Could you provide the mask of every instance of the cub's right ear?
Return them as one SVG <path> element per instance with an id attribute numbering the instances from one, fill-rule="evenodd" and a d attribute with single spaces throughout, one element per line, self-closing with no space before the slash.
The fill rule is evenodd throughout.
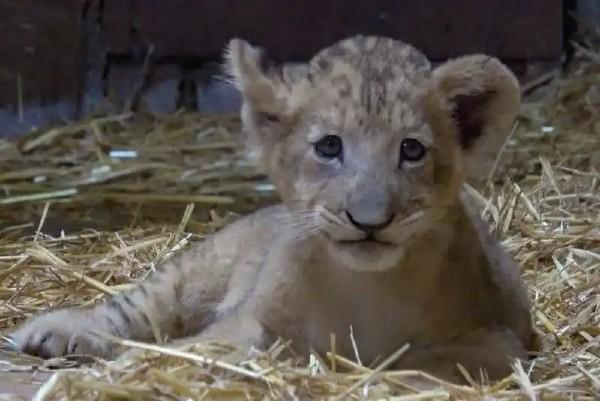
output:
<path id="1" fill-rule="evenodd" d="M 240 91 L 242 98 L 241 118 L 249 157 L 263 163 L 272 152 L 273 148 L 291 131 L 288 127 L 293 123 L 295 115 L 309 99 L 311 91 L 308 66 L 304 64 L 288 64 L 276 65 L 270 60 L 262 49 L 251 45 L 246 41 L 239 39 L 232 39 L 229 43 L 225 52 L 225 71 L 230 82 Z"/>
<path id="2" fill-rule="evenodd" d="M 256 47 L 241 39 L 232 39 L 227 46 L 225 53 L 225 71 L 230 81 L 241 93 L 245 106 L 249 107 L 252 112 L 271 121 L 275 121 L 292 115 L 300 109 L 310 96 L 310 89 L 309 68 L 307 64 L 299 63 L 294 64 L 290 63 L 277 65 L 269 58 L 263 49 Z"/>
<path id="3" fill-rule="evenodd" d="M 263 49 L 253 46 L 241 39 L 232 39 L 227 46 L 225 53 L 225 70 L 231 83 L 240 91 L 245 105 L 249 106 L 254 112 L 270 120 L 277 120 L 285 111 L 285 100 L 281 98 L 281 86 L 276 70 L 268 58 Z"/>

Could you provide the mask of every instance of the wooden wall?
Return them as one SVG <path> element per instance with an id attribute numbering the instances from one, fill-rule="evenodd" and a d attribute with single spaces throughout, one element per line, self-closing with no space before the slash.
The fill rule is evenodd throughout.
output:
<path id="1" fill-rule="evenodd" d="M 43 124 L 63 118 L 74 118 L 77 114 L 77 101 L 81 87 L 81 76 L 83 69 L 82 49 L 83 43 L 80 26 L 82 7 L 82 2 L 78 0 L 0 0 L 0 136 L 9 135 L 33 125 Z"/>
<path id="2" fill-rule="evenodd" d="M 353 0 L 302 0 L 0 0 L 0 137 L 27 131 L 32 127 L 80 117 L 95 112 L 113 112 L 133 107 L 159 112 L 169 112 L 183 106 L 212 111 L 236 109 L 238 100 L 234 92 L 210 78 L 217 70 L 223 46 L 230 37 L 239 36 L 266 47 L 277 60 L 304 60 L 319 49 L 341 38 L 358 33 L 385 35 L 402 39 L 419 47 L 432 59 L 441 60 L 464 53 L 483 52 L 501 57 L 521 75 L 528 73 L 525 67 L 532 64 L 557 63 L 563 48 L 562 38 L 563 0 Z"/>

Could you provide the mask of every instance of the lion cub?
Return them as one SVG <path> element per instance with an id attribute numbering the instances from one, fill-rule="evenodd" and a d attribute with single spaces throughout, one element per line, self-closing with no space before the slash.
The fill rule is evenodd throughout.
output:
<path id="1" fill-rule="evenodd" d="M 231 40 L 226 55 L 228 72 L 244 98 L 241 114 L 251 153 L 269 174 L 283 202 L 240 219 L 169 264 L 131 292 L 111 298 L 92 309 L 64 309 L 33 318 L 13 334 L 17 349 L 46 358 L 82 352 L 110 358 L 116 351 L 97 331 L 124 338 L 153 341 L 152 319 L 162 336 L 197 341 L 210 338 L 243 346 L 265 347 L 278 338 L 291 340 L 294 352 L 306 356 L 310 347 L 321 353 L 329 350 L 330 334 L 336 335 L 339 354 L 354 357 L 350 328 L 362 361 L 367 364 L 386 357 L 407 343 L 411 346 L 392 368 L 422 370 L 460 383 L 459 363 L 477 379 L 483 369 L 491 380 L 509 374 L 513 358 L 526 359 L 534 338 L 528 299 L 516 265 L 487 231 L 461 190 L 465 178 L 486 174 L 486 162 L 503 144 L 520 106 L 518 81 L 497 59 L 481 55 L 461 57 L 433 69 L 425 56 L 411 46 L 385 37 L 359 36 L 343 40 L 321 51 L 306 64 L 268 65 L 262 51 L 239 39 Z"/>

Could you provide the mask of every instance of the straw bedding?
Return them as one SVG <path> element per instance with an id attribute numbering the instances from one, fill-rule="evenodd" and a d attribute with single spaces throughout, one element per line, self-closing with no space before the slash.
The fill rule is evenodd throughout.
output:
<path id="1" fill-rule="evenodd" d="M 600 53 L 582 49 L 568 75 L 558 75 L 527 96 L 522 115 L 487 184 L 468 189 L 481 201 L 483 216 L 520 263 L 534 303 L 535 323 L 553 345 L 529 367 L 515 365 L 514 374 L 496 385 L 479 384 L 478 377 L 470 387 L 452 386 L 416 372 L 385 372 L 386 361 L 368 367 L 331 353 L 324 359 L 315 356 L 307 366 L 277 357 L 286 344 L 275 344 L 266 352 L 237 352 L 223 344 L 201 344 L 175 351 L 159 346 L 125 342 L 125 348 L 147 348 L 145 359 L 138 353 L 115 362 L 101 362 L 80 366 L 75 358 L 44 361 L 0 350 L 0 376 L 5 372 L 56 371 L 37 393 L 37 400 L 176 400 L 275 400 L 320 399 L 334 400 L 519 399 L 599 399 L 600 393 Z M 236 116 L 206 116 L 184 113 L 162 118 L 133 114 L 100 117 L 31 135 L 18 142 L 0 142 L 0 333 L 6 335 L 25 317 L 51 307 L 92 304 L 106 295 L 124 291 L 143 278 L 158 264 L 227 223 L 230 217 L 276 201 L 270 184 L 242 156 L 239 140 L 239 123 Z M 431 384 L 430 389 L 418 391 L 406 383 L 415 376 Z M 9 342 L 8 337 L 0 337 L 0 344 Z"/>

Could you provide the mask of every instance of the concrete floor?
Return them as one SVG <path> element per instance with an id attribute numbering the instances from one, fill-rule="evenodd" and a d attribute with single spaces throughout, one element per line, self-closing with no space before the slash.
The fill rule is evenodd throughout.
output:
<path id="1" fill-rule="evenodd" d="M 6 395 L 17 396 L 25 400 L 31 400 L 42 383 L 49 379 L 52 374 L 47 372 L 37 372 L 33 373 L 27 372 L 2 372 L 0 369 L 0 400 L 3 401 L 9 399 Z"/>

